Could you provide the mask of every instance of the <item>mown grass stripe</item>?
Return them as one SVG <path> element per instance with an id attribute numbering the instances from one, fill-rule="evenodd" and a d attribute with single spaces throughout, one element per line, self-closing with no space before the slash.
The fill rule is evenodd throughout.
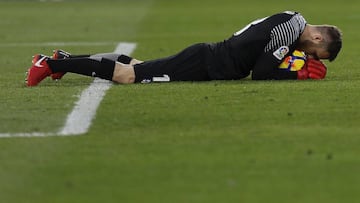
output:
<path id="1" fill-rule="evenodd" d="M 21 42 L 17 43 L 0 43 L 0 47 L 41 47 L 45 46 L 47 47 L 51 47 L 56 46 L 54 47 L 63 46 L 103 46 L 116 45 L 119 43 L 115 42 L 48 42 L 32 43 Z"/>

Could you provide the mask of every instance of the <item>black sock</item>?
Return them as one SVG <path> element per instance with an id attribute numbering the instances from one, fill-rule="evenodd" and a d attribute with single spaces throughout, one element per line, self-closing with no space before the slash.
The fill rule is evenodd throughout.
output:
<path id="1" fill-rule="evenodd" d="M 70 55 L 69 58 L 79 58 L 88 57 L 92 56 L 88 54 L 86 55 Z"/>
<path id="2" fill-rule="evenodd" d="M 133 58 L 126 55 L 123 55 L 123 54 L 119 56 L 117 60 L 118 61 L 125 64 L 130 64 L 130 63 Z"/>
<path id="3" fill-rule="evenodd" d="M 49 59 L 47 62 L 50 68 L 54 73 L 59 72 L 70 72 L 88 76 L 99 77 L 103 79 L 110 80 L 112 80 L 114 70 L 115 66 L 115 62 L 108 59 L 102 58 L 99 60 L 89 58 L 85 57 L 86 58 L 72 58 L 56 60 Z"/>
<path id="4" fill-rule="evenodd" d="M 126 64 L 130 64 L 130 63 L 133 58 L 129 56 L 123 54 L 107 53 L 102 53 L 104 54 L 87 55 L 70 55 L 69 58 L 76 58 L 91 57 L 93 58 L 98 56 L 104 58 L 105 58 L 116 61 Z"/>

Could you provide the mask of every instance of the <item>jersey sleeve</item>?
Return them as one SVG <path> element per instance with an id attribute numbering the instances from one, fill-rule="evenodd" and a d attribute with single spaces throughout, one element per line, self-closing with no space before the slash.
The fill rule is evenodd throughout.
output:
<path id="1" fill-rule="evenodd" d="M 296 13 L 289 13 L 293 14 L 291 18 L 281 23 L 277 23 L 274 19 L 274 25 L 270 32 L 270 39 L 265 47 L 262 53 L 257 60 L 252 70 L 252 79 L 256 80 L 279 79 L 297 79 L 297 73 L 281 70 L 278 67 L 281 62 L 295 50 L 297 42 L 306 25 L 306 21 L 300 14 Z"/>

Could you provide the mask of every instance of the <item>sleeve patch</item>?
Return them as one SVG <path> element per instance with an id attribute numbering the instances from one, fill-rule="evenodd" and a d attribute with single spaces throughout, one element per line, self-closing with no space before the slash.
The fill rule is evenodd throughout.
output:
<path id="1" fill-rule="evenodd" d="M 273 52 L 273 54 L 278 60 L 282 60 L 288 53 L 289 51 L 289 47 L 285 46 L 281 46 L 280 48 Z"/>

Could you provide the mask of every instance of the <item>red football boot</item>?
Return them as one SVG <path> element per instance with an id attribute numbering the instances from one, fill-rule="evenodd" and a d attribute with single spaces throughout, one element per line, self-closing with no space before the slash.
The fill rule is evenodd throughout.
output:
<path id="1" fill-rule="evenodd" d="M 72 55 L 71 54 L 67 52 L 60 49 L 58 49 L 53 51 L 52 59 L 63 59 L 68 58 Z M 51 74 L 51 78 L 54 80 L 58 80 L 62 78 L 65 74 L 65 72 L 59 72 Z"/>
<path id="2" fill-rule="evenodd" d="M 58 49 L 53 51 L 52 59 L 63 59 L 68 58 L 72 55 L 71 54 L 65 51 Z M 65 74 L 65 72 L 59 72 L 51 74 L 51 78 L 54 80 L 58 80 L 62 78 Z"/>
<path id="3" fill-rule="evenodd" d="M 27 86 L 34 86 L 38 85 L 41 81 L 52 74 L 52 72 L 48 65 L 46 61 L 50 58 L 49 57 L 41 54 L 38 54 L 33 57 L 32 63 L 32 67 L 28 69 L 26 83 Z"/>

